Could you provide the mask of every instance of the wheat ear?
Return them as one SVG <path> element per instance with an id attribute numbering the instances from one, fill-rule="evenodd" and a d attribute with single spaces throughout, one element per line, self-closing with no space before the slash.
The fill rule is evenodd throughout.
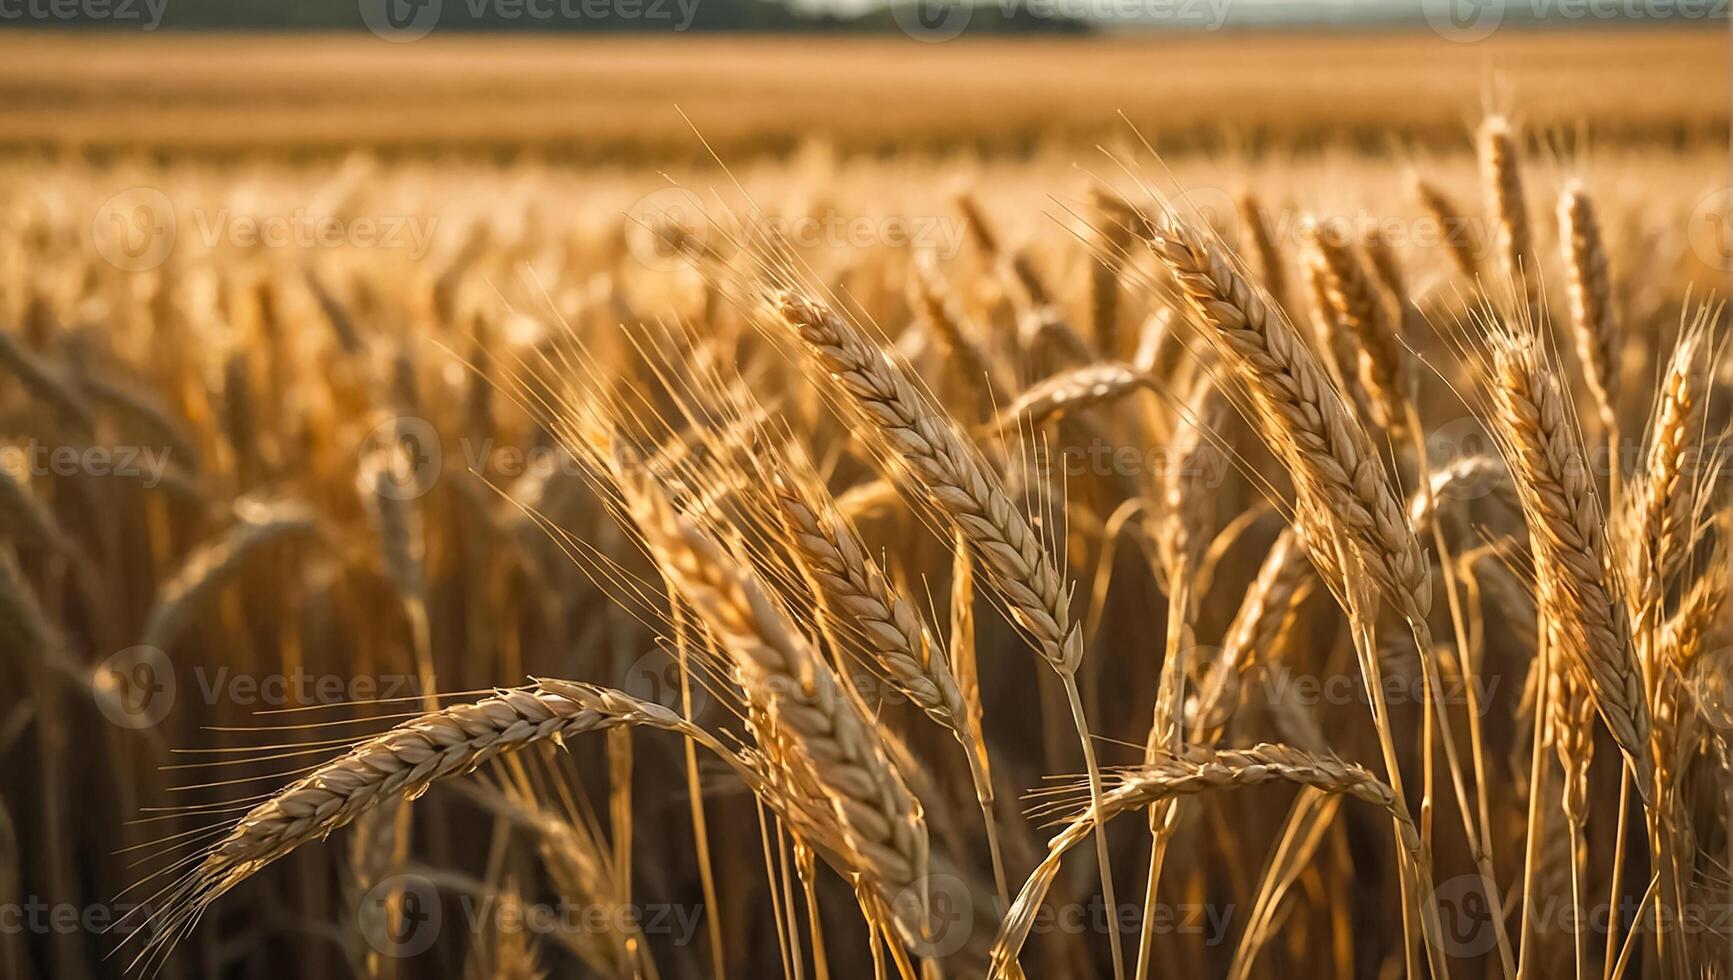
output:
<path id="1" fill-rule="evenodd" d="M 1484 196 L 1489 218 L 1493 224 L 1500 271 L 1520 297 L 1532 305 L 1537 298 L 1538 286 L 1537 270 L 1532 267 L 1532 238 L 1523 185 L 1518 145 L 1509 123 L 1504 117 L 1494 115 L 1484 120 L 1478 134 L 1478 146 Z"/>
<path id="2" fill-rule="evenodd" d="M 1566 186 L 1559 203 L 1560 239 L 1567 273 L 1572 332 L 1584 373 L 1606 431 L 1612 433 L 1616 426 L 1616 407 L 1620 389 L 1620 339 L 1614 318 L 1607 256 L 1592 201 L 1578 182 Z"/>
<path id="3" fill-rule="evenodd" d="M 1151 379 L 1130 365 L 1115 361 L 1100 361 L 1056 373 L 1025 389 L 995 420 L 994 427 L 1001 432 L 1016 431 L 1023 425 L 1035 427 L 1061 418 L 1070 413 L 1114 402 L 1153 387 Z"/>
<path id="4" fill-rule="evenodd" d="M 1594 490 L 1592 475 L 1558 377 L 1534 338 L 1505 332 L 1493 335 L 1493 375 L 1489 386 L 1499 443 L 1519 493 L 1534 550 L 1542 600 L 1562 639 L 1558 647 L 1587 684 L 1599 712 L 1635 772 L 1646 800 L 1652 765 L 1647 749 L 1650 722 L 1642 676 L 1635 659 L 1623 596 L 1609 586 L 1610 575 L 1601 506 Z"/>
<path id="5" fill-rule="evenodd" d="M 1310 219 L 1302 226 L 1306 241 L 1319 265 L 1324 292 L 1334 314 L 1334 323 L 1351 333 L 1358 379 L 1370 397 L 1377 425 L 1393 436 L 1402 435 L 1407 402 L 1412 392 L 1414 375 L 1382 297 L 1378 293 L 1360 255 L 1331 230 Z"/>
<path id="6" fill-rule="evenodd" d="M 1423 622 L 1432 602 L 1428 563 L 1366 431 L 1356 423 L 1320 365 L 1292 327 L 1271 310 L 1255 287 L 1232 268 L 1218 248 L 1178 221 L 1170 223 L 1151 243 L 1157 255 L 1166 263 L 1216 343 L 1245 377 L 1278 452 L 1287 459 L 1297 481 L 1317 495 L 1322 511 L 1336 516 L 1382 590 L 1411 622 Z"/>
<path id="7" fill-rule="evenodd" d="M 1287 276 L 1271 225 L 1256 194 L 1248 189 L 1240 195 L 1237 201 L 1241 222 L 1248 234 L 1252 248 L 1258 258 L 1258 270 L 1261 280 L 1269 294 L 1280 303 L 1286 296 Z"/>
<path id="8" fill-rule="evenodd" d="M 779 299 L 778 310 L 784 323 L 796 333 L 809 354 L 841 388 L 856 417 L 885 441 L 896 459 L 914 475 L 914 482 L 963 534 L 1016 621 L 1035 642 L 1039 654 L 1058 674 L 1064 684 L 1089 775 L 1093 801 L 1099 802 L 1099 773 L 1075 678 L 1084 650 L 1081 625 L 1071 620 L 1069 587 L 1041 538 L 949 416 L 927 402 L 883 351 L 826 307 L 788 292 Z M 1097 848 L 1104 898 L 1116 908 L 1105 835 L 1097 836 Z M 1117 927 L 1109 932 L 1116 977 L 1123 975 L 1123 956 Z"/>
<path id="9" fill-rule="evenodd" d="M 1454 266 L 1463 277 L 1472 280 L 1477 274 L 1475 254 L 1476 244 L 1470 235 L 1470 225 L 1466 213 L 1440 188 L 1422 178 L 1416 177 L 1414 184 L 1415 195 L 1422 207 L 1438 226 L 1442 237 L 1442 243 Z"/>
<path id="10" fill-rule="evenodd" d="M 303 504 L 288 500 L 269 504 L 247 499 L 236 506 L 240 521 L 216 539 L 191 552 L 173 576 L 161 587 L 142 634 L 141 644 L 162 649 L 170 648 L 194 620 L 207 598 L 215 594 L 241 573 L 251 555 L 274 542 L 314 534 L 319 526 L 314 513 Z"/>
<path id="11" fill-rule="evenodd" d="M 533 745 L 625 725 L 644 726 L 682 733 L 729 759 L 730 755 L 715 739 L 665 708 L 607 689 L 566 681 L 546 680 L 526 688 L 503 691 L 478 702 L 456 705 L 412 719 L 358 745 L 341 757 L 316 769 L 248 812 L 223 839 L 214 845 L 175 889 L 160 929 L 153 930 L 146 951 L 171 943 L 195 923 L 205 907 L 250 876 L 304 844 L 321 839 L 369 811 L 388 802 L 415 800 L 437 781 L 470 773 L 494 757 Z"/>
<path id="12" fill-rule="evenodd" d="M 676 511 L 663 490 L 629 452 L 618 452 L 614 475 L 627 509 L 667 580 L 699 615 L 729 657 L 753 705 L 773 719 L 777 736 L 789 739 L 818 787 L 826 794 L 843 837 L 857 859 L 860 872 L 875 884 L 911 944 L 930 934 L 925 923 L 925 898 L 920 886 L 927 872 L 928 847 L 926 827 L 918 804 L 879 740 L 876 728 L 753 573 L 742 567 L 729 550 Z"/>
<path id="13" fill-rule="evenodd" d="M 979 412 L 990 412 L 997 398 L 1016 389 L 1003 375 L 997 363 L 981 345 L 973 328 L 960 310 L 930 254 L 922 252 L 913 263 L 914 273 L 911 283 L 916 311 L 931 332 L 950 353 L 955 371 L 974 394 Z"/>
<path id="14" fill-rule="evenodd" d="M 970 707 L 943 648 L 938 645 L 912 606 L 894 588 L 847 523 L 822 494 L 805 495 L 794 489 L 789 480 L 779 475 L 772 479 L 774 494 L 807 570 L 816 580 L 833 615 L 841 616 L 865 641 L 865 648 L 901 693 L 958 741 L 968 761 L 978 803 L 987 822 L 997 886 L 1005 892 L 1004 877 L 992 824 L 994 797 L 986 753 L 969 718 Z"/>

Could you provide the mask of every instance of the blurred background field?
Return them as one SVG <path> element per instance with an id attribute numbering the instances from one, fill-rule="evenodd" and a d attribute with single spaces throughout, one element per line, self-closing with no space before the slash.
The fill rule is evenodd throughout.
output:
<path id="1" fill-rule="evenodd" d="M 409 44 L 388 43 L 366 32 L 229 35 L 194 33 L 0 32 L 0 147 L 111 151 L 134 149 L 231 153 L 333 151 L 359 146 L 400 153 L 540 153 L 560 158 L 627 163 L 699 156 L 696 138 L 674 109 L 679 106 L 717 150 L 733 163 L 760 152 L 784 153 L 813 138 L 867 153 L 979 151 L 1000 155 L 1126 139 L 1131 122 L 1161 150 L 1346 146 L 1381 153 L 1397 142 L 1459 150 L 1497 88 L 1517 100 L 1529 132 L 1584 131 L 1600 144 L 1726 145 L 1729 80 L 1726 38 L 1713 28 L 1508 29 L 1478 43 L 1458 43 L 1421 29 L 1142 34 L 1084 38 L 974 38 L 924 44 L 899 35 L 609 35 L 604 37 L 436 34 Z"/>

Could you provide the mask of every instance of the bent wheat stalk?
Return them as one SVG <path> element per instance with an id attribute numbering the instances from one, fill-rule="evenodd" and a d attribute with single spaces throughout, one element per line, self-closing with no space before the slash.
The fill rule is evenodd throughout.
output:
<path id="1" fill-rule="evenodd" d="M 651 727 L 684 734 L 730 761 L 733 755 L 710 735 L 665 708 L 616 691 L 569 681 L 541 680 L 528 687 L 503 691 L 478 702 L 455 705 L 405 722 L 352 748 L 348 753 L 296 781 L 250 811 L 176 885 L 136 963 L 162 953 L 196 923 L 205 908 L 247 878 L 306 843 L 322 839 L 367 812 L 388 802 L 414 800 L 439 781 L 469 773 L 496 756 L 537 744 L 626 725 Z"/>
<path id="2" fill-rule="evenodd" d="M 1166 756 L 1137 768 L 1114 773 L 1114 789 L 1096 806 L 1076 817 L 1050 843 L 1047 856 L 1030 875 L 1006 917 L 992 950 L 992 977 L 1009 977 L 1023 946 L 1037 920 L 1038 911 L 1056 877 L 1064 854 L 1098 828 L 1099 823 L 1181 796 L 1279 782 L 1286 782 L 1361 800 L 1388 814 L 1398 829 L 1398 837 L 1407 860 L 1423 872 L 1427 864 L 1419 832 L 1395 791 L 1363 767 L 1281 745 L 1263 744 L 1249 749 L 1200 752 L 1182 757 Z"/>

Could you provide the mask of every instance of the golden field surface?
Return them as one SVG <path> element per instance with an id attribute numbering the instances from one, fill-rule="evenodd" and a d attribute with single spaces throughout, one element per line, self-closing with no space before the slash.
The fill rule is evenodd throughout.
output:
<path id="1" fill-rule="evenodd" d="M 1474 45 L 1403 32 L 950 42 L 815 38 L 571 39 L 0 35 L 0 973 L 0 977 L 733 978 L 1733 978 L 1733 659 L 1727 283 L 1733 272 L 1725 38 L 1660 31 L 1502 32 Z"/>
<path id="2" fill-rule="evenodd" d="M 1729 74 L 1725 37 L 1713 29 L 1502 32 L 1479 44 L 1454 43 L 1422 31 L 1349 34 L 1202 34 L 1168 38 L 973 40 L 915 44 L 902 37 L 612 37 L 598 40 L 442 37 L 392 45 L 369 35 L 112 37 L 15 32 L 0 35 L 0 131 L 6 144 L 272 150 L 366 146 L 410 151 L 533 148 L 585 157 L 693 156 L 691 132 L 672 107 L 681 107 L 718 147 L 734 152 L 789 148 L 813 136 L 859 150 L 1027 149 L 1034 144 L 1112 138 L 1124 132 L 1119 113 L 1164 143 L 1241 139 L 1315 143 L 1347 138 L 1374 145 L 1393 136 L 1453 143 L 1482 111 L 1493 76 L 1521 96 L 1525 121 L 1536 127 L 1574 127 L 1586 121 L 1613 138 L 1726 140 Z"/>

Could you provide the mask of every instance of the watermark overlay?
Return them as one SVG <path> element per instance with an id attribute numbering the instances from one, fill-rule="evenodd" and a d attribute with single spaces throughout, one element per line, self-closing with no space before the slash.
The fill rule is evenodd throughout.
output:
<path id="1" fill-rule="evenodd" d="M 1440 884 L 1434 894 L 1440 928 L 1440 942 L 1445 952 L 1452 957 L 1463 958 L 1479 957 L 1489 952 L 1497 945 L 1498 935 L 1494 912 L 1497 907 L 1486 892 L 1484 878 L 1471 874 L 1454 877 Z"/>
<path id="2" fill-rule="evenodd" d="M 429 492 L 444 472 L 444 448 L 436 429 L 429 420 L 416 416 L 395 416 L 380 422 L 361 441 L 359 456 L 364 461 L 382 451 L 395 450 L 385 453 L 389 462 L 375 490 L 382 495 L 397 500 L 414 500 Z"/>
<path id="3" fill-rule="evenodd" d="M 1733 933 L 1733 905 L 1716 902 L 1687 902 L 1681 905 L 1645 906 L 1639 896 L 1626 894 L 1616 904 L 1605 900 L 1585 905 L 1572 902 L 1568 896 L 1534 895 L 1523 917 L 1533 931 L 1543 934 L 1579 935 L 1585 933 L 1603 939 L 1614 925 L 1640 933 L 1724 937 Z M 1494 904 L 1487 896 L 1484 879 L 1475 874 L 1464 874 L 1440 883 L 1434 892 L 1444 953 L 1454 958 L 1470 959 L 1486 956 L 1498 943 Z"/>
<path id="4" fill-rule="evenodd" d="M 19 901 L 0 903 L 0 935 L 72 935 L 107 934 L 113 936 L 125 936 L 148 928 L 155 920 L 150 919 L 152 905 L 142 902 L 93 903 L 84 904 L 51 901 L 37 895 L 23 896 Z"/>
<path id="5" fill-rule="evenodd" d="M 1428 462 L 1435 472 L 1467 460 L 1482 458 L 1497 462 L 1502 459 L 1496 440 L 1488 433 L 1486 421 L 1473 416 L 1462 416 L 1428 429 L 1425 439 Z M 1623 474 L 1639 472 L 1646 466 L 1650 447 L 1642 438 L 1626 437 L 1609 444 L 1603 440 L 1589 439 L 1581 454 L 1567 457 L 1558 462 L 1568 473 L 1603 480 L 1615 470 Z M 1681 449 L 1678 462 L 1681 474 L 1695 482 L 1733 475 L 1733 458 L 1717 446 L 1702 447 L 1693 445 Z M 1477 479 L 1458 482 L 1441 490 L 1442 499 L 1478 499 L 1494 492 L 1499 482 L 1493 479 Z"/>
<path id="6" fill-rule="evenodd" d="M 946 2 L 939 0 L 912 0 L 897 4 L 892 11 L 893 19 L 903 33 L 918 41 L 933 43 L 951 40 L 962 35 L 978 11 L 994 10 L 1000 19 L 1032 18 L 1037 20 L 1088 23 L 1100 22 L 1195 28 L 1213 32 L 1223 27 L 1234 0 L 996 0 L 992 3 Z"/>
<path id="7" fill-rule="evenodd" d="M 1687 221 L 1687 242 L 1693 255 L 1711 269 L 1723 272 L 1733 272 L 1733 189 L 1723 188 L 1707 194 L 1697 202 Z"/>
<path id="8" fill-rule="evenodd" d="M 465 26 L 512 27 L 523 25 L 611 25 L 630 24 L 641 27 L 663 25 L 675 33 L 690 30 L 702 0 L 357 0 L 362 23 L 378 37 L 397 44 L 422 39 L 437 29 L 444 15 L 462 19 Z"/>
<path id="9" fill-rule="evenodd" d="M 98 707 L 113 724 L 130 729 L 152 728 L 164 721 L 180 699 L 191 697 L 208 706 L 224 704 L 249 708 L 272 709 L 317 705 L 336 705 L 417 698 L 427 691 L 416 674 L 359 674 L 314 673 L 303 670 L 263 673 L 237 671 L 226 665 L 212 668 L 202 664 L 192 667 L 190 679 L 178 676 L 173 660 L 159 647 L 140 645 L 124 649 L 107 658 L 93 674 L 93 691 Z"/>
<path id="10" fill-rule="evenodd" d="M 620 682 L 621 689 L 630 695 L 691 719 L 703 718 L 712 706 L 712 698 L 706 685 L 696 676 L 689 678 L 683 693 L 680 658 L 677 649 L 659 643 L 628 666 Z M 699 654 L 689 651 L 688 662 Z M 685 710 L 689 701 L 690 711 Z"/>
<path id="11" fill-rule="evenodd" d="M 225 665 L 214 669 L 199 664 L 193 668 L 194 686 L 188 691 L 196 692 L 206 705 L 229 704 L 245 707 L 277 708 L 316 705 L 334 705 L 369 701 L 419 698 L 427 693 L 418 676 L 408 674 L 355 675 L 310 673 L 299 669 L 293 672 L 260 674 L 234 671 Z"/>
<path id="12" fill-rule="evenodd" d="M 1687 680 L 1700 713 L 1709 723 L 1723 733 L 1733 733 L 1733 647 L 1724 647 L 1701 654 L 1694 662 Z"/>
<path id="13" fill-rule="evenodd" d="M 90 225 L 91 246 L 103 259 L 124 272 L 146 272 L 163 265 L 183 241 L 192 240 L 209 250 L 224 246 L 247 250 L 398 249 L 417 261 L 427 254 L 438 226 L 438 217 L 411 214 L 333 215 L 299 207 L 276 213 L 241 212 L 229 207 L 179 207 L 160 189 L 141 185 L 113 194 L 97 207 Z"/>
<path id="14" fill-rule="evenodd" d="M 968 233 L 967 220 L 959 215 L 848 215 L 831 208 L 815 214 L 773 215 L 756 209 L 737 211 L 705 200 L 692 190 L 671 185 L 644 195 L 625 210 L 623 217 L 627 249 L 643 265 L 662 272 L 692 265 L 713 250 L 713 241 L 724 236 L 740 242 L 775 242 L 794 249 L 866 249 L 883 247 L 927 251 L 944 260 L 960 253 Z"/>
<path id="15" fill-rule="evenodd" d="M 911 920 L 926 923 L 926 935 L 917 938 L 910 948 L 921 957 L 943 957 L 958 952 L 969 942 L 977 928 L 992 929 L 985 918 L 976 919 L 977 898 L 968 884 L 956 876 L 942 873 L 921 877 L 892 897 L 893 908 Z M 1045 902 L 1033 912 L 1029 936 L 1060 935 L 1075 936 L 1138 933 L 1144 929 L 1146 907 L 1141 903 L 1120 903 L 1111 908 L 1099 894 L 1083 902 Z M 1237 909 L 1230 903 L 1157 903 L 1149 907 L 1148 927 L 1152 935 L 1190 937 L 1212 948 L 1227 943 Z"/>
<path id="16" fill-rule="evenodd" d="M 12 473 L 36 478 L 84 476 L 101 478 L 116 477 L 139 481 L 145 489 L 154 489 L 161 483 L 170 463 L 171 448 L 166 446 L 105 445 L 48 445 L 32 439 L 25 443 L 0 447 L 0 466 Z"/>
<path id="17" fill-rule="evenodd" d="M 139 730 L 154 727 L 165 719 L 176 703 L 178 684 L 172 662 L 164 651 L 154 646 L 140 645 L 124 649 L 108 657 L 94 672 L 92 681 L 97 707 L 109 721 L 123 728 Z"/>
<path id="18" fill-rule="evenodd" d="M 1728 0 L 1422 0 L 1422 13 L 1433 32 L 1448 41 L 1470 43 L 1487 39 L 1507 22 L 1518 25 L 1540 22 L 1569 23 L 1627 21 L 1634 22 L 1701 21 L 1726 18 Z"/>
<path id="19" fill-rule="evenodd" d="M 161 24 L 169 0 L 0 0 L 0 23 L 13 22 L 44 24 L 59 22 L 99 23 L 104 25 L 136 27 L 145 32 L 155 31 Z"/>
<path id="20" fill-rule="evenodd" d="M 1058 447 L 1056 459 L 1058 471 L 1066 477 L 1136 477 L 1171 473 L 1177 468 L 1191 485 L 1204 489 L 1213 489 L 1225 485 L 1232 472 L 1232 462 L 1225 453 L 1210 443 L 1181 448 L 1164 445 L 1134 444 L 1118 444 L 1098 437 L 1085 445 Z"/>
<path id="21" fill-rule="evenodd" d="M 436 885 L 425 876 L 410 873 L 391 876 L 374 885 L 359 901 L 355 916 L 363 938 L 376 953 L 393 958 L 414 957 L 431 949 L 443 932 L 459 928 L 469 934 L 504 934 L 546 937 L 568 945 L 571 940 L 604 935 L 649 937 L 678 946 L 688 946 L 695 938 L 704 913 L 702 904 L 652 903 L 588 904 L 562 898 L 552 903 L 528 902 L 497 894 L 475 895 L 466 893 L 453 896 L 454 910 L 443 901 Z"/>
<path id="22" fill-rule="evenodd" d="M 146 272 L 161 266 L 173 252 L 178 235 L 178 223 L 173 202 L 161 191 L 152 187 L 139 186 L 124 190 L 108 198 L 100 204 L 92 218 L 90 229 L 91 243 L 98 255 L 118 269 L 129 272 Z"/>
<path id="23" fill-rule="evenodd" d="M 364 25 L 376 36 L 393 43 L 405 43 L 425 37 L 436 28 L 442 9 L 442 0 L 358 0 L 358 10 Z"/>
<path id="24" fill-rule="evenodd" d="M 367 945 L 380 955 L 392 958 L 407 958 L 426 952 L 438 940 L 444 920 L 444 908 L 437 888 L 427 877 L 411 874 L 399 874 L 382 879 L 366 892 L 359 901 L 355 914 L 357 928 Z"/>

